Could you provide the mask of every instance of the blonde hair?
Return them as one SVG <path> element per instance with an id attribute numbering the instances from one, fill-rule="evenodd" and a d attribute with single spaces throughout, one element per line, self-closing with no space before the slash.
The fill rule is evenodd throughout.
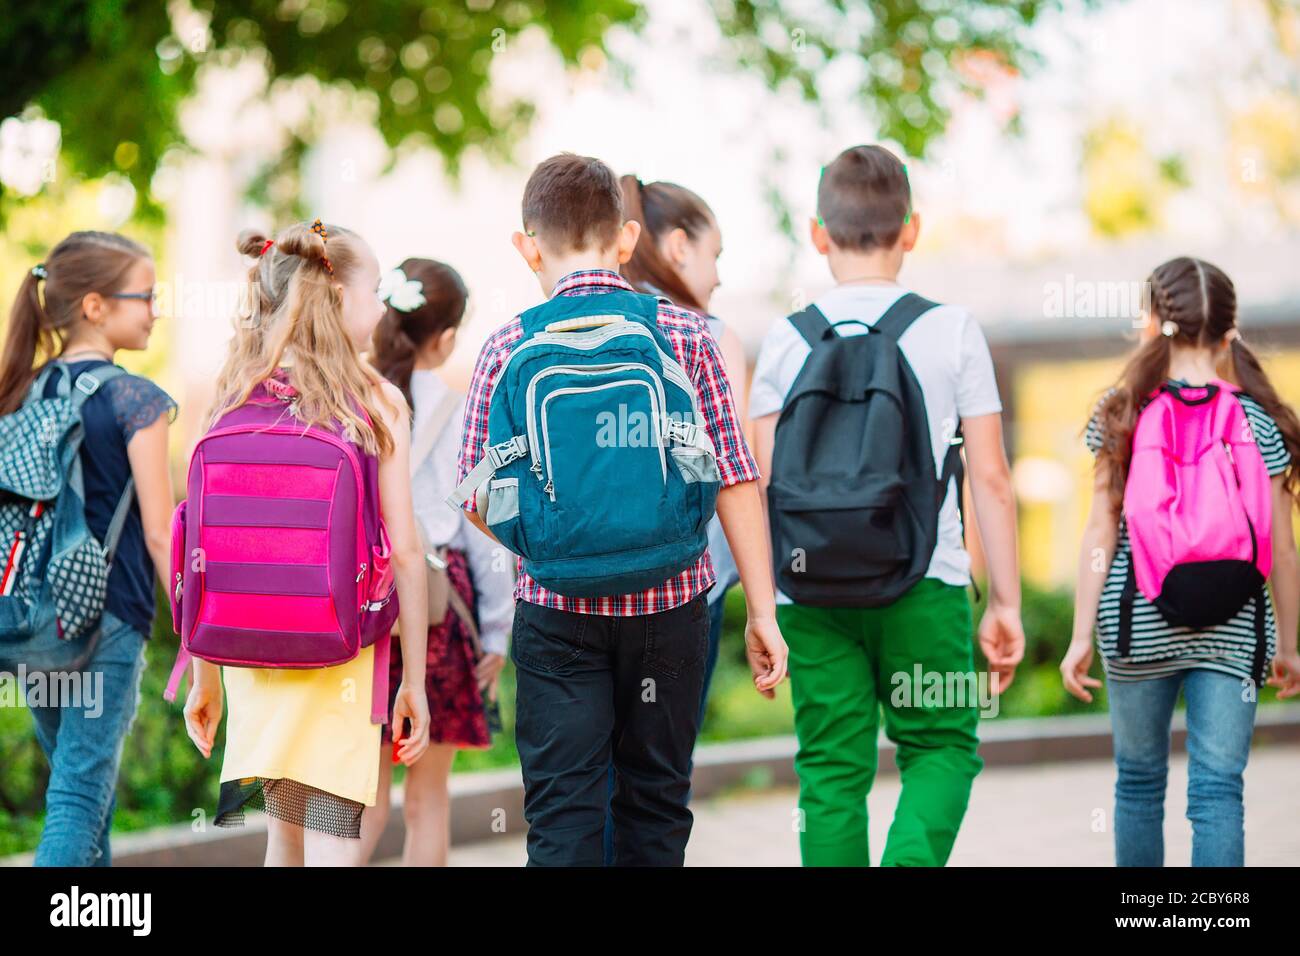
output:
<path id="1" fill-rule="evenodd" d="M 245 403 L 255 386 L 272 376 L 288 350 L 293 356 L 293 365 L 287 369 L 289 382 L 297 391 L 297 418 L 307 424 L 333 428 L 336 421 L 344 426 L 367 453 L 385 456 L 394 449 L 394 440 L 374 399 L 382 393 L 383 378 L 360 354 L 345 331 L 342 298 L 337 285 L 360 267 L 363 241 L 353 231 L 326 225 L 327 241 L 307 224 L 299 223 L 284 229 L 268 248 L 266 237 L 254 230 L 242 231 L 235 244 L 242 254 L 258 258 L 250 270 L 247 295 L 226 360 L 218 378 L 209 427 L 224 413 Z M 371 422 L 358 415 L 349 395 L 364 409 Z"/>

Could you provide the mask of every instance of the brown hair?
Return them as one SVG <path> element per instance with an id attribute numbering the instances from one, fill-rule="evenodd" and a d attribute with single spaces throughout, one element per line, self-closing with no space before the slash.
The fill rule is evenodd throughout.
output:
<path id="1" fill-rule="evenodd" d="M 399 266 L 407 278 L 421 282 L 425 303 L 410 311 L 399 311 L 390 303 L 373 336 L 372 362 L 380 373 L 401 390 L 409 404 L 413 404 L 410 383 L 417 351 L 432 338 L 460 324 L 465 312 L 468 293 L 462 278 L 454 268 L 442 262 L 421 258 L 408 258 Z"/>
<path id="2" fill-rule="evenodd" d="M 342 422 L 368 454 L 389 455 L 395 444 L 375 401 L 384 381 L 354 347 L 343 324 L 342 298 L 336 286 L 347 279 L 362 263 L 363 240 L 350 230 L 327 224 L 328 241 L 303 222 L 284 229 L 268 247 L 267 237 L 254 230 L 241 231 L 235 246 L 244 255 L 258 257 L 250 270 L 247 309 L 240 315 L 226 361 L 218 377 L 210 424 L 229 410 L 243 404 L 256 386 L 272 376 L 288 349 L 294 358 L 288 377 L 297 392 L 297 417 L 305 423 L 332 428 L 335 421 Z M 349 395 L 365 410 L 369 423 L 348 399 Z M 326 266 L 326 242 L 332 272 Z"/>
<path id="3" fill-rule="evenodd" d="M 69 337 L 83 316 L 82 301 L 87 294 L 111 295 L 123 290 L 128 272 L 137 262 L 151 258 L 149 251 L 139 243 L 115 232 L 80 231 L 69 234 L 48 253 L 45 262 L 25 275 L 12 306 L 0 366 L 0 415 L 17 411 L 40 368 L 63 352 Z"/>
<path id="4" fill-rule="evenodd" d="M 893 153 L 878 145 L 848 147 L 823 169 L 818 188 L 817 211 L 834 244 L 841 249 L 864 252 L 894 246 L 911 211 L 911 194 L 905 166 Z"/>
<path id="5" fill-rule="evenodd" d="M 583 251 L 593 244 L 599 249 L 607 248 L 616 242 L 623 220 L 622 196 L 614 172 L 600 160 L 565 152 L 549 158 L 538 165 L 528 179 L 522 200 L 522 217 L 525 230 L 541 239 L 556 252 Z"/>
<path id="6" fill-rule="evenodd" d="M 644 232 L 630 259 L 622 268 L 623 275 L 633 286 L 645 292 L 658 291 L 677 304 L 699 312 L 705 312 L 705 306 L 690 292 L 679 273 L 662 254 L 658 244 L 665 235 L 680 227 L 693 241 L 715 221 L 709 208 L 697 194 L 676 184 L 666 182 L 642 183 L 635 175 L 629 174 L 620 178 L 625 219 L 638 221 L 642 225 Z"/>
<path id="7" fill-rule="evenodd" d="M 1132 437 L 1137 418 L 1149 397 L 1168 377 L 1173 343 L 1206 348 L 1218 345 L 1236 326 L 1236 292 L 1230 279 L 1218 268 L 1197 258 L 1179 257 L 1157 267 L 1148 279 L 1152 307 L 1149 322 L 1173 323 L 1173 335 L 1157 334 L 1145 341 L 1127 362 L 1115 386 L 1101 402 L 1098 419 L 1103 438 L 1096 463 L 1109 466 L 1109 492 L 1116 509 L 1121 505 L 1132 453 Z M 1254 355 L 1237 334 L 1231 341 L 1231 380 L 1260 405 L 1276 423 L 1292 460 L 1284 478 L 1284 486 L 1293 497 L 1300 497 L 1300 422 L 1291 408 L 1282 401 Z"/>

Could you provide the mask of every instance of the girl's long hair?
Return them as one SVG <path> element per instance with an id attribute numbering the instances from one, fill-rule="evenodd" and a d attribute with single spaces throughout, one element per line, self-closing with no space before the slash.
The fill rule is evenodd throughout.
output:
<path id="1" fill-rule="evenodd" d="M 623 277 L 636 288 L 644 292 L 657 292 L 666 296 L 675 304 L 703 314 L 707 308 L 689 290 L 679 273 L 662 254 L 658 244 L 664 235 L 680 227 L 693 240 L 715 221 L 711 210 L 697 194 L 681 186 L 666 182 L 642 183 L 633 173 L 620 177 L 625 219 L 639 221 L 643 230 L 643 236 L 636 246 L 630 259 L 622 268 Z"/>
<path id="2" fill-rule="evenodd" d="M 257 259 L 250 270 L 247 300 L 236 323 L 235 334 L 217 381 L 209 426 L 226 412 L 245 403 L 256 386 L 272 376 L 288 350 L 293 358 L 286 377 L 297 392 L 297 418 L 304 423 L 332 429 L 338 421 L 367 453 L 383 456 L 391 453 L 395 443 L 376 402 L 383 380 L 353 345 L 345 330 L 342 297 L 336 283 L 346 280 L 361 263 L 362 240 L 348 229 L 327 225 L 328 242 L 303 222 L 285 228 L 268 248 L 267 237 L 254 230 L 244 230 L 236 241 L 239 252 Z M 369 417 L 368 423 L 348 398 L 360 405 Z M 326 267 L 327 243 L 333 274 Z"/>
<path id="3" fill-rule="evenodd" d="M 61 355 L 72 332 L 83 317 L 82 302 L 87 294 L 110 295 L 124 290 L 127 275 L 134 265 L 151 257 L 145 246 L 115 232 L 79 231 L 69 234 L 48 253 L 44 263 L 45 279 L 29 269 L 20 286 L 11 310 L 0 365 L 0 415 L 12 413 L 20 407 L 33 380 L 47 362 Z"/>
<path id="4" fill-rule="evenodd" d="M 1099 421 L 1103 438 L 1096 463 L 1108 465 L 1110 498 L 1117 508 L 1121 505 L 1132 453 L 1132 437 L 1139 414 L 1151 394 L 1168 378 L 1173 343 L 1209 348 L 1220 344 L 1236 327 L 1236 296 L 1233 284 L 1223 271 L 1203 260 L 1180 256 L 1157 267 L 1148 279 L 1151 301 L 1150 322 L 1173 322 L 1176 329 L 1172 336 L 1157 334 L 1145 341 L 1124 367 L 1113 389 L 1101 403 Z M 1300 500 L 1300 421 L 1293 410 L 1281 400 L 1258 360 L 1237 334 L 1231 341 L 1231 369 L 1228 378 L 1262 406 L 1278 426 L 1292 461 L 1284 477 L 1284 488 Z"/>
<path id="5" fill-rule="evenodd" d="M 417 351 L 432 338 L 460 324 L 465 313 L 469 293 L 461 277 L 453 267 L 441 262 L 423 258 L 408 258 L 399 266 L 407 278 L 421 282 L 425 304 L 410 311 L 399 311 L 390 304 L 374 333 L 371 360 L 378 372 L 400 389 L 409 404 L 413 404 L 410 386 Z"/>

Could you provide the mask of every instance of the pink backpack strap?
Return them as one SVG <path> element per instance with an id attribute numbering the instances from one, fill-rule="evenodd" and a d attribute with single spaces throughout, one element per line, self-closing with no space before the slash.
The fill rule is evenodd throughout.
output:
<path id="1" fill-rule="evenodd" d="M 390 667 L 391 637 L 383 637 L 374 643 L 374 668 L 372 686 L 372 702 L 371 723 L 382 725 L 388 723 L 389 672 Z"/>
<path id="2" fill-rule="evenodd" d="M 182 643 L 178 651 L 163 697 L 168 702 L 174 702 L 182 677 L 187 671 L 192 658 Z"/>

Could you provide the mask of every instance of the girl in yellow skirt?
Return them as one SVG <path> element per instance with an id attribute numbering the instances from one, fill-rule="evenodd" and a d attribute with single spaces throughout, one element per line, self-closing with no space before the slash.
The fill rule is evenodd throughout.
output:
<path id="1" fill-rule="evenodd" d="M 237 242 L 241 252 L 258 258 L 250 273 L 251 311 L 239 322 L 218 386 L 211 421 L 245 402 L 258 383 L 287 402 L 291 413 L 304 423 L 344 422 L 365 454 L 377 456 L 379 505 L 391 542 L 391 563 L 398 592 L 404 668 L 392 711 L 402 763 L 413 765 L 428 747 L 428 705 L 424 694 L 427 600 L 423 558 L 413 514 L 409 468 L 409 410 L 402 392 L 384 380 L 361 355 L 386 307 L 377 296 L 380 274 L 376 257 L 359 235 L 317 223 L 292 225 L 274 240 L 246 231 Z M 216 826 L 241 825 L 246 805 L 264 810 L 268 819 L 267 865 L 355 865 L 361 862 L 360 823 L 363 807 L 375 805 L 381 725 L 371 722 L 374 646 L 343 665 L 308 670 L 220 667 L 195 658 L 192 687 L 184 709 L 188 733 L 205 757 L 209 757 L 223 709 L 222 677 L 230 704 Z M 369 421 L 357 417 L 348 397 L 363 406 Z"/>

